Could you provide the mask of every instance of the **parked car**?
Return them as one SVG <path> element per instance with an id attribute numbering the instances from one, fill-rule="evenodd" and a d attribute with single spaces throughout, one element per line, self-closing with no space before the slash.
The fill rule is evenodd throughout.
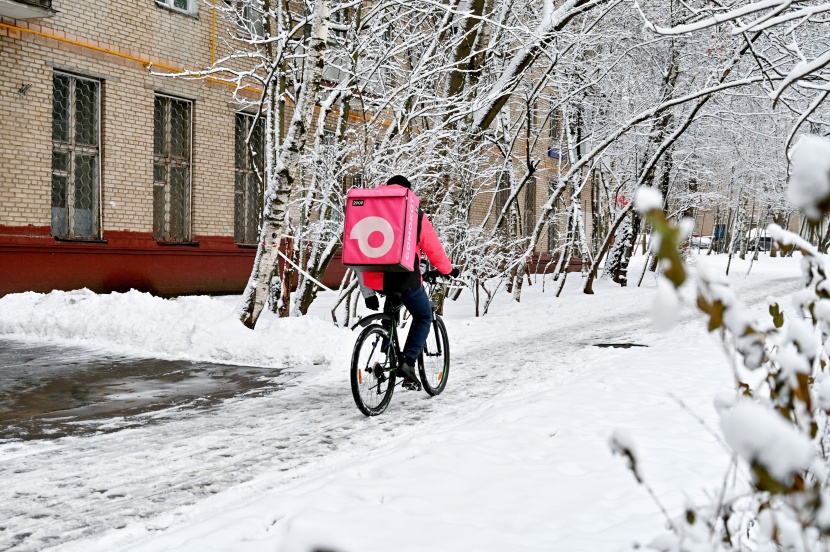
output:
<path id="1" fill-rule="evenodd" d="M 765 229 L 760 230 L 756 228 L 746 232 L 744 239 L 747 240 L 746 247 L 746 251 L 754 251 L 756 247 L 756 240 L 758 243 L 757 247 L 759 251 L 770 251 L 772 244 L 772 238 L 767 233 Z"/>
<path id="2" fill-rule="evenodd" d="M 714 238 L 713 236 L 692 236 L 690 240 L 690 246 L 694 248 L 704 249 L 708 250 L 711 245 Z"/>

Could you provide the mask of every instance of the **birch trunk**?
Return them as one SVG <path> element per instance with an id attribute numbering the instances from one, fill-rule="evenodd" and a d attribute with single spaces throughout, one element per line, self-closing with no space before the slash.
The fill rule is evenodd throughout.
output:
<path id="1" fill-rule="evenodd" d="M 269 180 L 265 194 L 263 221 L 256 258 L 238 313 L 241 322 L 248 328 L 254 328 L 268 298 L 270 282 L 277 269 L 280 243 L 287 214 L 288 201 L 295 186 L 295 178 L 300 156 L 305 146 L 310 124 L 312 120 L 315 100 L 320 89 L 324 63 L 323 55 L 327 47 L 329 16 L 329 0 L 317 0 L 311 20 L 311 33 L 304 65 L 304 75 L 289 128 L 272 172 L 273 178 Z M 273 89 L 268 105 L 271 112 L 283 98 L 274 98 Z"/>

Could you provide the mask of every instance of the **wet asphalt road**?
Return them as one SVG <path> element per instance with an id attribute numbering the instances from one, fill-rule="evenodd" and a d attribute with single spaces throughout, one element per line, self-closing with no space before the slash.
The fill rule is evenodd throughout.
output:
<path id="1" fill-rule="evenodd" d="M 48 439 L 74 435 L 86 435 L 157 423 L 181 411 L 209 408 L 222 400 L 239 395 L 268 393 L 289 384 L 293 376 L 278 369 L 221 365 L 201 362 L 142 359 L 108 354 L 83 348 L 36 344 L 0 339 L 0 442 L 12 439 Z"/>

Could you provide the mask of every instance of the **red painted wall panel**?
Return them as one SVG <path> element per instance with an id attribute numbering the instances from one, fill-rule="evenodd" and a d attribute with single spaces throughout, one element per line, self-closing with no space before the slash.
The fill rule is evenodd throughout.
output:
<path id="1" fill-rule="evenodd" d="M 0 227 L 0 295 L 24 291 L 47 292 L 56 289 L 68 290 L 86 287 L 97 292 L 125 291 L 133 288 L 166 296 L 190 293 L 238 293 L 243 289 L 249 276 L 255 253 L 254 248 L 241 248 L 228 237 L 196 236 L 197 245 L 160 245 L 147 233 L 121 231 L 105 233 L 106 243 L 61 242 L 49 236 L 49 227 Z"/>
<path id="2" fill-rule="evenodd" d="M 135 289 L 165 296 L 202 293 L 211 294 L 241 293 L 249 277 L 255 254 L 255 248 L 237 246 L 231 237 L 196 236 L 197 245 L 159 245 L 149 233 L 122 231 L 105 232 L 105 243 L 65 242 L 51 238 L 49 227 L 14 227 L 0 226 L 0 295 L 26 291 L 44 292 L 85 288 L 98 292 L 125 291 Z M 346 271 L 339 251 L 330 262 L 322 281 L 327 287 L 338 288 Z M 543 271 L 551 272 L 555 266 L 546 253 L 532 259 L 530 272 Z M 568 271 L 581 270 L 581 260 L 574 258 Z"/>
<path id="3" fill-rule="evenodd" d="M 124 291 L 135 289 L 164 296 L 201 293 L 216 294 L 241 293 L 249 277 L 255 254 L 255 248 L 238 246 L 231 237 L 196 236 L 197 245 L 159 245 L 148 232 L 110 231 L 105 233 L 105 243 L 64 242 L 51 238 L 49 227 L 14 227 L 0 226 L 0 296 L 10 293 L 29 291 L 44 292 L 85 288 L 98 292 Z M 322 282 L 330 287 L 338 287 L 345 272 L 338 252 L 330 264 Z"/>

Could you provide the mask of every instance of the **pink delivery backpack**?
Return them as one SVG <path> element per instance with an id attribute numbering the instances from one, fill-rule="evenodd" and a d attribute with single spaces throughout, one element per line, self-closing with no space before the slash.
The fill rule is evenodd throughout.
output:
<path id="1" fill-rule="evenodd" d="M 346 266 L 360 270 L 388 272 L 405 272 L 414 270 L 418 244 L 419 200 L 411 190 L 398 186 L 383 186 L 373 189 L 352 188 L 348 192 L 346 200 L 345 225 L 343 243 L 343 262 Z"/>

